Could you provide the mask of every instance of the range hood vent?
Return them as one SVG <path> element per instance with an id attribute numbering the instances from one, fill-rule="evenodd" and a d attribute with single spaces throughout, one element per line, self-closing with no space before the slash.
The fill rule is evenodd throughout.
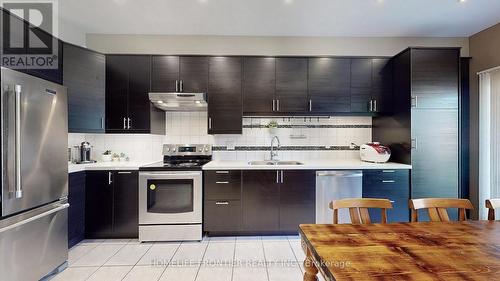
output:
<path id="1" fill-rule="evenodd" d="M 207 110 L 207 99 L 205 93 L 180 93 L 174 92 L 172 93 L 149 93 L 149 98 L 153 105 L 162 110 L 167 111 L 203 111 Z"/>

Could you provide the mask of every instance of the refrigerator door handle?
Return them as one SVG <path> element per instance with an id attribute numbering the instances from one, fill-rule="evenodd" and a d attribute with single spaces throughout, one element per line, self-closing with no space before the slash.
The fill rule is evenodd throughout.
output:
<path id="1" fill-rule="evenodd" d="M 49 215 L 60 211 L 69 207 L 69 203 L 65 203 L 61 205 L 60 206 L 45 212 L 34 216 L 24 220 L 11 224 L 5 227 L 0 229 L 0 233 L 5 232 L 9 230 L 26 224 Z"/>
<path id="2" fill-rule="evenodd" d="M 14 90 L 15 94 L 15 174 L 16 172 L 15 179 L 16 186 L 15 191 L 15 198 L 20 199 L 23 195 L 22 191 L 21 174 L 21 95 L 22 89 L 21 85 L 16 85 Z"/>

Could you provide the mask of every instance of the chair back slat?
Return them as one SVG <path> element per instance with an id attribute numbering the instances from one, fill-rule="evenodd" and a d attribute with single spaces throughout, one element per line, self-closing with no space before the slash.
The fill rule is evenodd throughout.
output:
<path id="1" fill-rule="evenodd" d="M 371 224 L 372 222 L 369 213 L 369 208 L 374 208 L 381 209 L 382 215 L 381 219 L 381 223 L 387 223 L 387 209 L 392 209 L 392 204 L 389 200 L 385 199 L 359 198 L 355 199 L 346 199 L 336 200 L 332 201 L 329 205 L 332 210 L 333 208 L 333 223 L 337 225 L 339 221 L 338 216 L 339 212 L 337 211 L 340 209 L 348 209 L 352 224 Z"/>
<path id="2" fill-rule="evenodd" d="M 486 201 L 486 208 L 488 208 L 488 220 L 495 220 L 495 209 L 500 209 L 500 199 L 489 199 L 487 200 Z"/>
<path id="3" fill-rule="evenodd" d="M 466 210 L 470 210 L 473 209 L 473 205 L 469 200 L 465 199 L 457 199 L 435 198 L 427 198 L 423 199 L 410 199 L 410 207 L 412 211 L 412 222 L 418 222 L 418 209 L 427 209 L 429 216 L 430 220 L 434 222 L 446 222 L 450 221 L 449 216 L 447 210 L 449 208 L 455 208 L 459 210 L 459 220 L 463 221 L 467 219 Z"/>

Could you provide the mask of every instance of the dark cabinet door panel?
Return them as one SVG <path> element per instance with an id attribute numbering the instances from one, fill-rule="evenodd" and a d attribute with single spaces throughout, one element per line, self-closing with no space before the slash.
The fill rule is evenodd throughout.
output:
<path id="1" fill-rule="evenodd" d="M 299 171 L 283 170 L 283 181 L 280 185 L 280 199 L 279 204 L 280 212 L 279 227 L 281 231 L 288 232 L 298 232 L 298 228 L 299 224 L 315 224 L 315 178 L 316 174 L 315 171 L 306 171 L 308 170 Z"/>
<path id="2" fill-rule="evenodd" d="M 68 179 L 68 202 L 70 205 L 68 211 L 68 249 L 77 244 L 85 238 L 85 172 L 78 172 L 69 174 Z"/>
<path id="3" fill-rule="evenodd" d="M 179 62 L 179 56 L 152 56 L 151 63 L 151 88 L 152 92 L 175 92 L 177 89 L 176 84 L 179 79 L 179 71 L 180 67 Z"/>
<path id="4" fill-rule="evenodd" d="M 130 118 L 129 131 L 134 132 L 141 132 L 148 133 L 151 125 L 150 120 L 151 103 L 148 95 L 150 91 L 150 56 L 130 56 L 129 61 L 130 65 L 129 70 L 128 113 L 128 118 Z"/>
<path id="5" fill-rule="evenodd" d="M 207 93 L 208 89 L 208 57 L 198 56 L 184 56 L 180 58 L 180 79 L 182 82 L 181 88 L 182 92 L 191 93 Z"/>
<path id="6" fill-rule="evenodd" d="M 134 238 L 138 237 L 138 171 L 120 171 L 113 173 L 114 196 L 113 197 L 113 236 L 117 238 Z"/>
<path id="7" fill-rule="evenodd" d="M 211 57 L 209 60 L 209 80 L 208 103 L 209 128 L 208 130 L 210 134 L 225 133 L 241 134 L 242 128 L 242 102 L 241 85 L 242 65 L 241 58 L 237 57 Z"/>
<path id="8" fill-rule="evenodd" d="M 276 85 L 275 72 L 275 58 L 257 57 L 246 57 L 243 61 L 243 112 L 248 113 L 272 113 L 274 110 L 273 105 L 273 101 L 275 98 L 275 89 Z"/>
<path id="9" fill-rule="evenodd" d="M 128 113 L 128 91 L 129 69 L 129 59 L 127 56 L 109 55 L 106 58 L 106 130 L 116 131 L 125 130 Z"/>
<path id="10" fill-rule="evenodd" d="M 241 202 L 238 200 L 205 200 L 204 215 L 204 231 L 215 232 L 238 232 L 241 228 Z"/>
<path id="11" fill-rule="evenodd" d="M 110 179 L 109 174 L 112 172 L 104 171 L 86 171 L 85 204 L 85 238 L 108 238 L 113 237 L 113 186 L 108 179 Z"/>
<path id="12" fill-rule="evenodd" d="M 308 111 L 307 91 L 308 89 L 307 83 L 308 69 L 308 62 L 307 58 L 276 58 L 276 89 L 277 109 L 281 112 L 304 112 Z"/>
<path id="13" fill-rule="evenodd" d="M 393 105 L 393 65 L 390 59 L 382 58 L 372 59 L 372 91 L 371 96 L 375 103 L 374 106 L 374 111 L 382 113 L 391 113 Z"/>
<path id="14" fill-rule="evenodd" d="M 351 88 L 351 112 L 354 113 L 365 113 L 370 111 L 371 92 L 371 88 Z"/>
<path id="15" fill-rule="evenodd" d="M 375 198 L 388 199 L 392 201 L 393 209 L 387 210 L 388 216 L 387 218 L 389 223 L 400 222 L 409 222 L 409 208 L 408 204 L 410 193 L 409 170 L 367 170 L 363 172 L 363 198 Z M 369 210 L 372 222 L 377 223 L 381 222 L 381 210 L 376 209 Z"/>
<path id="16" fill-rule="evenodd" d="M 277 183 L 278 175 L 278 171 L 260 171 L 244 170 L 242 173 L 242 180 L 243 184 L 242 193 L 242 229 L 248 231 L 279 231 L 279 205 L 280 199 L 279 184 Z"/>
<path id="17" fill-rule="evenodd" d="M 105 114 L 105 55 L 83 48 L 68 44 L 64 44 L 64 84 L 67 88 L 68 94 L 68 131 L 74 133 L 101 133 L 105 131 L 105 126 L 104 122 Z"/>
<path id="18" fill-rule="evenodd" d="M 45 80 L 53 82 L 59 84 L 63 84 L 63 42 L 54 37 L 48 33 L 43 32 L 36 35 L 48 38 L 42 40 L 51 40 L 53 48 L 57 48 L 57 53 L 55 49 L 53 52 L 57 54 L 57 63 L 55 63 L 49 68 L 40 69 L 30 68 L 27 69 L 27 73 Z"/>
<path id="19" fill-rule="evenodd" d="M 371 88 L 372 84 L 372 59 L 366 58 L 353 58 L 351 61 L 351 87 L 356 88 Z"/>
<path id="20" fill-rule="evenodd" d="M 350 71 L 351 63 L 350 59 L 332 58 L 309 58 L 309 72 L 308 85 L 309 91 L 310 109 L 312 112 L 325 113 L 350 112 L 350 79 L 351 75 Z"/>
<path id="21" fill-rule="evenodd" d="M 241 171 L 233 170 L 229 171 L 204 171 L 204 191 L 206 200 L 240 200 L 241 196 Z"/>

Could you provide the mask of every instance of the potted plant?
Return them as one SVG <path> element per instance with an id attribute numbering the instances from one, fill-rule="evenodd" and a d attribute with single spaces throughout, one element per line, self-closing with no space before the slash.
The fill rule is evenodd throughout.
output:
<path id="1" fill-rule="evenodd" d="M 269 129 L 270 134 L 276 134 L 278 127 L 278 122 L 274 120 L 270 121 L 267 125 L 268 130 Z"/>
<path id="2" fill-rule="evenodd" d="M 112 154 L 111 150 L 107 150 L 102 154 L 101 159 L 104 162 L 110 162 L 112 159 Z"/>

